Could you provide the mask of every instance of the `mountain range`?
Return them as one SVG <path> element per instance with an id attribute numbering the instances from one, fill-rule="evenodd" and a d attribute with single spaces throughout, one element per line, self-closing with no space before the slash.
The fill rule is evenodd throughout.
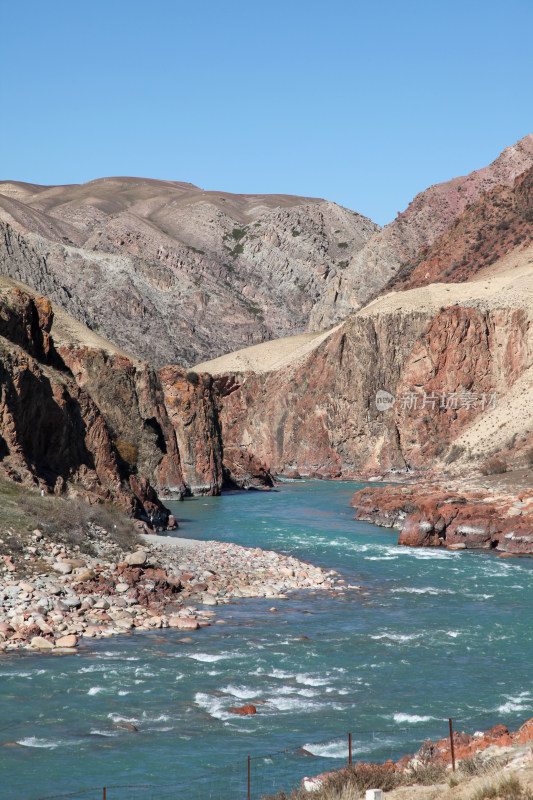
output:
<path id="1" fill-rule="evenodd" d="M 383 475 L 387 470 L 450 471 L 477 469 L 488 456 L 499 455 L 510 463 L 522 464 L 533 441 L 529 423 L 533 399 L 531 321 L 533 317 L 533 135 L 506 149 L 490 166 L 425 190 L 383 230 L 359 214 L 323 200 L 279 195 L 246 196 L 204 191 L 190 184 L 130 178 L 107 178 L 81 185 L 46 187 L 10 181 L 0 182 L 0 306 L 3 379 L 0 400 L 0 464 L 11 478 L 57 493 L 77 491 L 102 499 L 115 499 L 138 515 L 167 524 L 160 496 L 221 492 L 222 486 L 263 487 L 271 485 L 274 472 L 337 477 Z M 387 392 L 393 403 L 384 409 L 375 405 L 377 392 Z"/>

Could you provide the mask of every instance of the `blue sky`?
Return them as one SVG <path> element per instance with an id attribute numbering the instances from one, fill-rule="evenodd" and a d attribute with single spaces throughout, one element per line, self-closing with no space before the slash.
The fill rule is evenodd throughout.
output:
<path id="1" fill-rule="evenodd" d="M 366 214 L 382 225 L 392 219 L 420 189 L 487 164 L 505 147 L 533 131 L 533 3 L 529 0 L 471 2 L 330 0 L 326 2 L 233 1 L 109 0 L 105 1 L 7 0 L 2 4 L 0 59 L 0 177 L 47 184 L 76 183 L 111 175 L 130 175 L 189 181 L 205 188 L 248 193 L 276 192 L 324 197 Z"/>

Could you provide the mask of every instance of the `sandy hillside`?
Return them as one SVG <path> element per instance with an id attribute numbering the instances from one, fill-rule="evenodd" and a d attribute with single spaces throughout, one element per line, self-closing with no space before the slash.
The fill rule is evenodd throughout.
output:
<path id="1" fill-rule="evenodd" d="M 450 284 L 446 283 L 435 283 L 428 286 L 405 291 L 391 292 L 376 299 L 358 312 L 359 316 L 367 316 L 399 310 L 434 310 L 454 304 L 487 308 L 510 307 L 533 308 L 533 244 L 526 248 L 518 248 L 501 259 L 470 282 Z"/>
<path id="2" fill-rule="evenodd" d="M 482 798 L 512 798 L 518 800 L 526 800 L 532 796 L 533 788 L 533 767 L 530 760 L 524 764 L 510 765 L 500 769 L 495 769 L 487 774 L 462 781 L 456 786 L 450 786 L 446 783 L 429 786 L 414 786 L 402 787 L 383 794 L 385 800 L 482 800 Z M 519 781 L 520 785 L 519 793 L 507 794 L 500 794 L 495 792 L 498 786 L 514 777 Z"/>
<path id="3" fill-rule="evenodd" d="M 213 375 L 240 372 L 253 372 L 258 374 L 277 370 L 296 363 L 304 358 L 341 326 L 336 326 L 326 331 L 305 334 L 278 339 L 266 342 L 225 355 L 215 359 L 198 364 L 193 368 L 199 372 L 208 372 Z"/>

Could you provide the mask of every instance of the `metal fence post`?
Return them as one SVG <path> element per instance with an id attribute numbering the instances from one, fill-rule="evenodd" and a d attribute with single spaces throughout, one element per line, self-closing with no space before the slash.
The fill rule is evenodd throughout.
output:
<path id="1" fill-rule="evenodd" d="M 103 800 L 106 800 L 106 787 L 104 787 L 103 790 Z"/>
<path id="2" fill-rule="evenodd" d="M 351 731 L 348 735 L 349 752 L 348 763 L 350 767 L 352 764 L 352 736 Z"/>
<path id="3" fill-rule="evenodd" d="M 453 727 L 452 718 L 449 718 L 450 743 L 451 747 L 451 751 L 452 767 L 454 773 L 456 771 L 455 758 L 454 744 L 453 737 Z"/>

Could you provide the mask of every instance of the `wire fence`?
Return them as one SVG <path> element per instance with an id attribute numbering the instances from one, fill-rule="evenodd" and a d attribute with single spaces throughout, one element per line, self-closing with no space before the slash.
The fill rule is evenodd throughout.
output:
<path id="1" fill-rule="evenodd" d="M 123 784 L 92 787 L 65 793 L 42 796 L 33 800 L 142 800 L 258 800 L 281 790 L 288 791 L 297 786 L 304 777 L 314 777 L 319 774 L 341 768 L 359 760 L 372 761 L 372 751 L 379 755 L 380 762 L 406 754 L 404 748 L 417 742 L 413 751 L 419 748 L 429 738 L 421 732 L 428 730 L 426 725 L 411 725 L 380 730 L 359 731 L 312 742 L 306 746 L 288 748 L 267 754 L 243 757 L 230 764 L 215 767 L 201 774 L 186 774 L 180 782 L 152 784 Z M 450 736 L 452 725 L 451 719 L 442 725 L 442 739 Z M 460 730 L 461 720 L 457 720 L 453 727 L 455 731 Z"/>

